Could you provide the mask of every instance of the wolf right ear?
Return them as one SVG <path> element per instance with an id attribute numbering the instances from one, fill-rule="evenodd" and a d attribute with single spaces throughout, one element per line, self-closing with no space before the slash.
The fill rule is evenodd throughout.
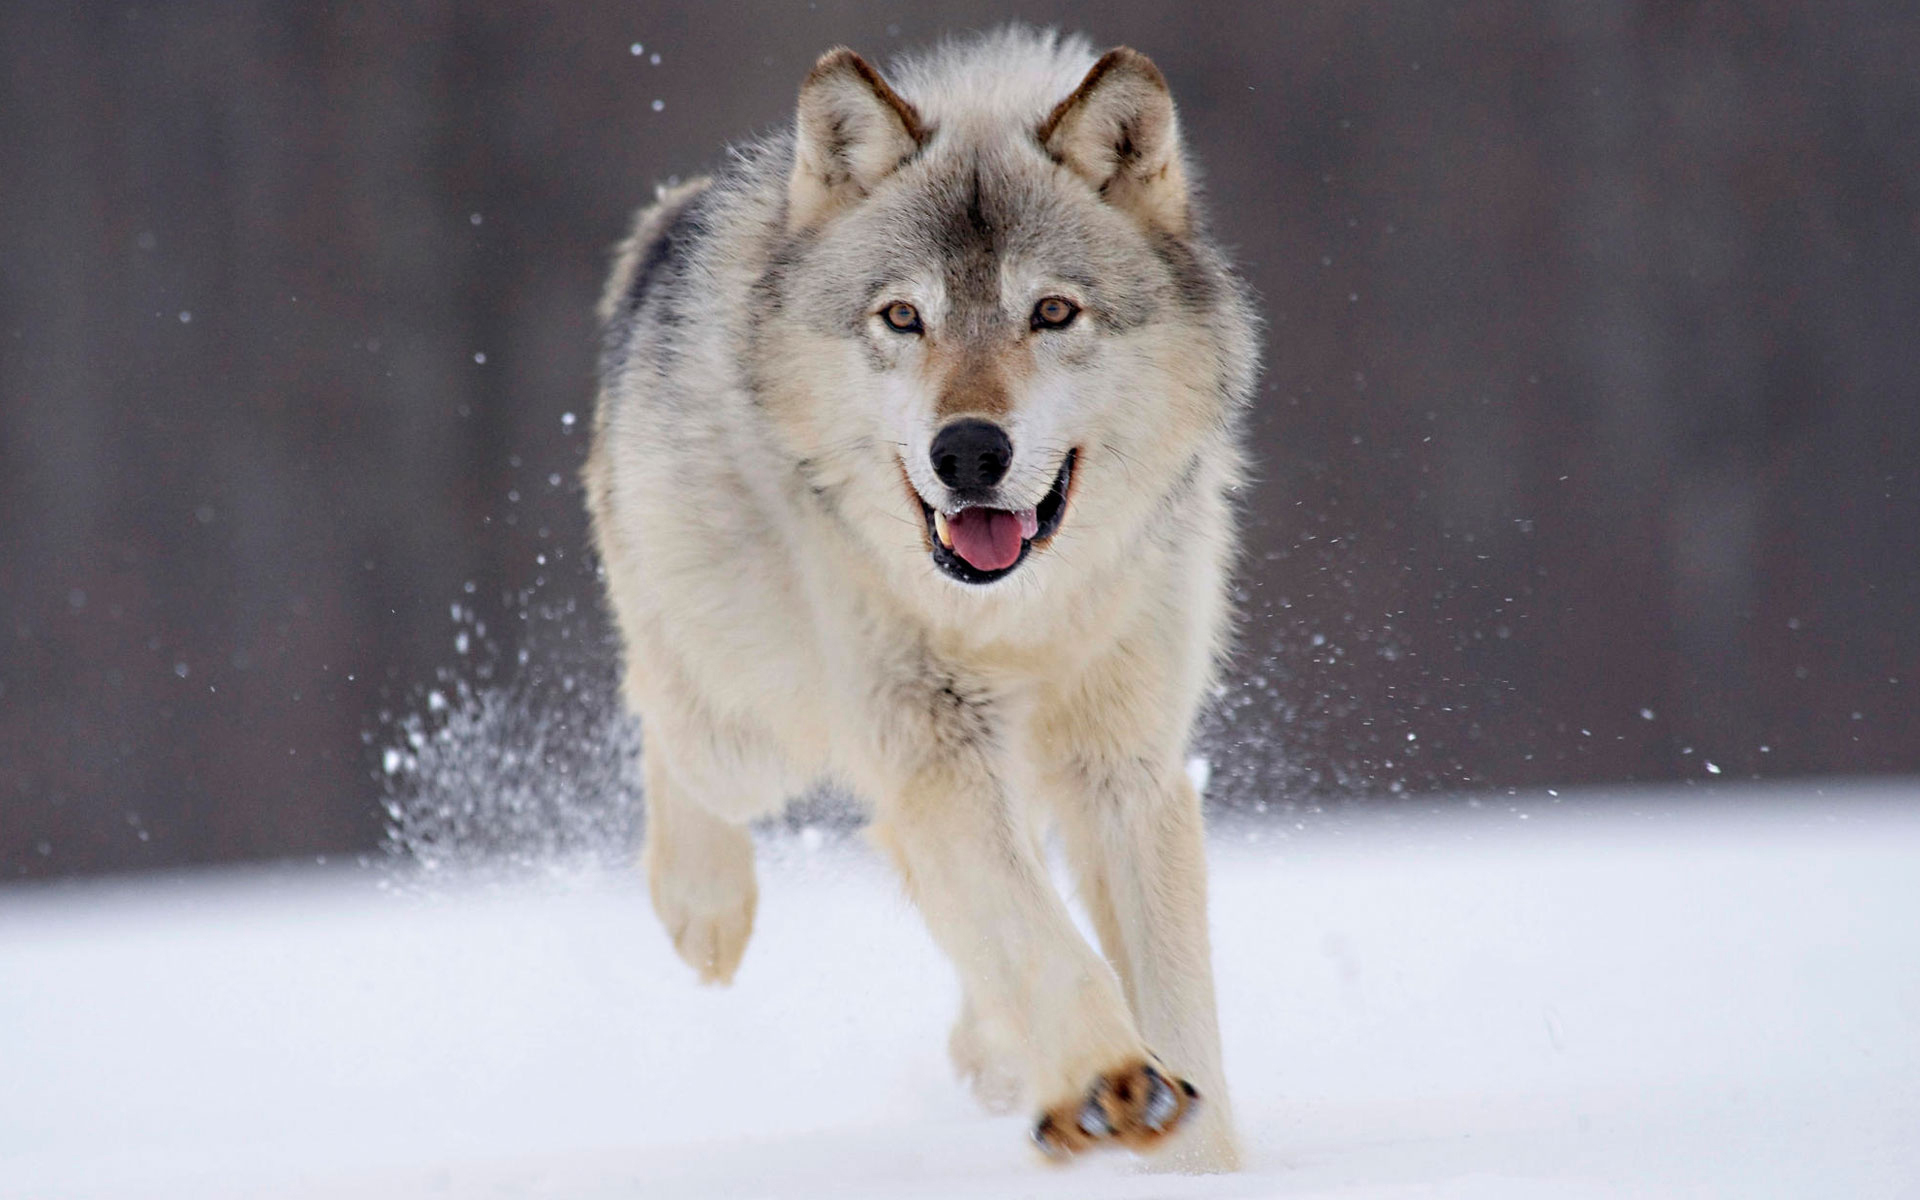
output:
<path id="1" fill-rule="evenodd" d="M 916 108 L 893 90 L 876 70 L 855 52 L 842 46 L 821 56 L 804 82 L 799 95 L 794 165 L 789 182 L 789 228 L 809 228 L 862 195 L 896 169 L 924 143 L 927 135 Z"/>
<path id="2" fill-rule="evenodd" d="M 1190 199 L 1173 101 L 1163 74 L 1148 57 L 1125 46 L 1107 52 L 1096 62 L 1075 92 L 1056 106 L 1035 132 L 1042 146 L 1056 160 L 1090 183 L 1108 204 L 1127 212 L 1149 227 L 1181 235 L 1188 229 Z"/>

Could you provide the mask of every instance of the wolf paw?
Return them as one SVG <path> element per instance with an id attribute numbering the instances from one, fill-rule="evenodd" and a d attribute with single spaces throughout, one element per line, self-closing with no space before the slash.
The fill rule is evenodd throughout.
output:
<path id="1" fill-rule="evenodd" d="M 752 931 L 755 906 L 754 898 L 750 895 L 729 909 L 717 912 L 669 911 L 656 904 L 656 908 L 667 928 L 679 956 L 697 971 L 702 983 L 730 984 L 743 956 Z"/>
<path id="2" fill-rule="evenodd" d="M 707 852 L 695 858 L 684 853 L 649 855 L 649 888 L 654 908 L 680 957 L 697 971 L 702 983 L 730 984 L 751 936 L 757 904 L 757 887 L 754 877 L 751 842 L 742 831 L 736 840 L 720 838 L 700 848 Z"/>
<path id="3" fill-rule="evenodd" d="M 1189 1082 L 1167 1076 L 1146 1061 L 1138 1060 L 1098 1077 L 1082 1097 L 1047 1108 L 1031 1131 L 1034 1142 L 1045 1156 L 1058 1162 L 1102 1145 L 1116 1145 L 1135 1150 L 1149 1150 L 1174 1131 L 1197 1109 L 1201 1097 Z"/>
<path id="4" fill-rule="evenodd" d="M 979 1104 L 990 1114 L 1002 1115 L 1012 1112 L 1019 1101 L 1023 1089 L 1021 1077 L 1004 1054 L 998 1051 L 970 1004 L 956 1021 L 949 1039 L 949 1054 L 957 1076 L 968 1085 Z"/>

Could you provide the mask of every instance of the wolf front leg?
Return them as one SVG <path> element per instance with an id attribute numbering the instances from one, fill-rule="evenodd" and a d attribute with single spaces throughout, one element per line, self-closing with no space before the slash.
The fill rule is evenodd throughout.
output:
<path id="1" fill-rule="evenodd" d="M 1191 1109 L 1192 1087 L 1158 1069 L 1135 1029 L 1113 973 L 1079 934 L 1003 787 L 987 771 L 944 766 L 921 770 L 887 794 L 875 826 L 875 839 L 890 852 L 934 937 L 959 968 L 969 1000 L 982 1017 L 1010 1030 L 1025 1062 L 1029 1089 L 1042 1105 L 1033 1130 L 1035 1142 L 1048 1157 L 1063 1158 L 1104 1143 L 1147 1149 L 1175 1130 Z"/>
<path id="2" fill-rule="evenodd" d="M 746 827 L 717 815 L 697 800 L 669 766 L 666 754 L 649 734 L 644 758 L 647 818 L 644 857 L 653 906 L 681 958 L 695 969 L 703 983 L 729 984 L 743 956 L 752 931 L 757 902 L 753 844 Z"/>
<path id="3" fill-rule="evenodd" d="M 1236 1170 L 1239 1160 L 1221 1062 L 1207 915 L 1206 863 L 1199 796 L 1179 768 L 1152 772 L 1140 762 L 1089 772 L 1083 759 L 1078 770 L 1052 772 L 1050 781 L 1067 852 L 1106 955 L 1120 974 L 1137 1027 L 1168 1068 L 1193 1080 L 1203 1101 L 1196 1118 L 1168 1142 L 1160 1160 L 1172 1169 L 1199 1172 Z"/>

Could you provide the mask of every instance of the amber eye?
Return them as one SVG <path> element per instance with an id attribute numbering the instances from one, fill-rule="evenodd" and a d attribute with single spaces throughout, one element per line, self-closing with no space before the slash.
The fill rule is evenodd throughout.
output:
<path id="1" fill-rule="evenodd" d="M 1035 329 L 1060 329 L 1070 325 L 1080 311 L 1078 306 L 1063 297 L 1051 296 L 1039 301 L 1034 308 L 1031 319 L 1031 326 Z"/>
<path id="2" fill-rule="evenodd" d="M 920 316 L 916 308 L 904 302 L 892 302 L 881 311 L 881 316 L 890 329 L 902 333 L 920 333 L 924 331 Z"/>

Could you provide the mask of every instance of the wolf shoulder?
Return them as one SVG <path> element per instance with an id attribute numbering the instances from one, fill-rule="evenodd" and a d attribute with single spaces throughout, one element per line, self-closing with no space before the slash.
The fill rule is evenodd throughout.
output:
<path id="1" fill-rule="evenodd" d="M 596 312 L 603 326 L 609 326 L 638 312 L 661 275 L 682 263 L 704 232 L 693 215 L 701 198 L 710 192 L 713 181 L 710 176 L 700 176 L 679 184 L 659 187 L 655 201 L 637 211 L 630 235 L 616 246 L 614 262 Z"/>
<path id="2" fill-rule="evenodd" d="M 726 391 L 742 386 L 741 352 L 751 337 L 754 294 L 779 243 L 781 190 L 779 185 L 791 156 L 791 137 L 776 135 L 730 148 L 728 161 L 719 170 L 658 188 L 654 202 L 638 210 L 628 236 L 617 245 L 597 309 L 602 340 L 599 374 L 604 396 L 638 386 L 642 392 L 656 390 L 631 378 L 637 370 L 681 390 Z"/>

